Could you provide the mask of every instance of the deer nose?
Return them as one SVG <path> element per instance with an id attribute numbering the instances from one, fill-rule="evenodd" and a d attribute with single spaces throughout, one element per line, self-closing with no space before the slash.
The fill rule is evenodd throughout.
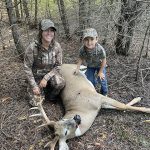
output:
<path id="1" fill-rule="evenodd" d="M 79 115 L 75 115 L 74 118 L 73 118 L 78 125 L 81 124 L 81 117 Z"/>

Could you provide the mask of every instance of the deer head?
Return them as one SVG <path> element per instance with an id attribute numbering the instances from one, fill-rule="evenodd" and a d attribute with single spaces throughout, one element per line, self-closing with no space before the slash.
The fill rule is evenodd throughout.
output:
<path id="1" fill-rule="evenodd" d="M 42 116 L 45 122 L 45 123 L 39 126 L 38 127 L 38 128 L 46 126 L 50 126 L 50 127 L 54 128 L 55 139 L 54 137 L 53 141 L 47 143 L 45 146 L 46 147 L 50 146 L 51 150 L 54 150 L 56 144 L 59 140 L 59 150 L 69 150 L 69 148 L 66 142 L 66 140 L 76 136 L 80 135 L 79 124 L 81 123 L 81 119 L 79 115 L 76 115 L 72 118 L 63 118 L 63 119 L 56 122 L 54 121 L 50 121 L 45 112 L 42 105 L 43 99 L 41 96 L 36 96 L 37 103 L 37 107 L 30 108 L 33 109 L 37 109 L 41 112 L 39 114 L 35 114 L 30 116 L 31 117 Z"/>

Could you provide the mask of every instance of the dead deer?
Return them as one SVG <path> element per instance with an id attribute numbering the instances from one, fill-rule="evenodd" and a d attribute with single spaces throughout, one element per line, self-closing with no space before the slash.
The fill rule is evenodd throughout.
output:
<path id="1" fill-rule="evenodd" d="M 66 82 L 66 87 L 62 90 L 61 95 L 62 100 L 65 108 L 65 114 L 63 118 L 57 122 L 49 120 L 42 106 L 42 101 L 40 96 L 39 98 L 38 107 L 31 109 L 38 109 L 40 112 L 40 114 L 32 115 L 32 117 L 35 116 L 43 116 L 46 123 L 40 126 L 40 127 L 45 126 L 50 126 L 54 128 L 55 133 L 55 137 L 52 142 L 47 143 L 45 147 L 50 146 L 51 150 L 54 150 L 56 144 L 59 140 L 59 150 L 69 150 L 69 148 L 66 142 L 66 140 L 72 138 L 83 135 L 91 126 L 95 119 L 98 113 L 101 108 L 108 108 L 120 110 L 139 111 L 147 113 L 150 113 L 150 108 L 141 107 L 137 107 L 131 106 L 134 104 L 140 101 L 142 99 L 138 97 L 132 100 L 130 103 L 126 104 L 120 102 L 108 97 L 102 95 L 96 92 L 95 88 L 91 85 L 81 72 L 77 75 L 74 75 L 73 73 L 76 67 L 76 65 L 70 64 L 64 64 L 60 67 L 60 71 L 64 77 Z"/>

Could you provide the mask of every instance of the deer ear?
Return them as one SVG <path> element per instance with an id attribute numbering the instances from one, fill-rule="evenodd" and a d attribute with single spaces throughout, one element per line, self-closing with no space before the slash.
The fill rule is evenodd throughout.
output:
<path id="1" fill-rule="evenodd" d="M 73 119 L 74 119 L 77 124 L 77 125 L 81 124 L 81 117 L 79 115 L 75 115 Z"/>

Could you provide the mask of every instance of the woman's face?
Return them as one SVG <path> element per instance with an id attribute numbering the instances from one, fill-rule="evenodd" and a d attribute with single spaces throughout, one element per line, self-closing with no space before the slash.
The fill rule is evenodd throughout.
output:
<path id="1" fill-rule="evenodd" d="M 51 42 L 55 35 L 55 32 L 53 28 L 48 28 L 48 29 L 43 31 L 42 34 L 42 41 L 47 43 L 51 43 Z"/>

